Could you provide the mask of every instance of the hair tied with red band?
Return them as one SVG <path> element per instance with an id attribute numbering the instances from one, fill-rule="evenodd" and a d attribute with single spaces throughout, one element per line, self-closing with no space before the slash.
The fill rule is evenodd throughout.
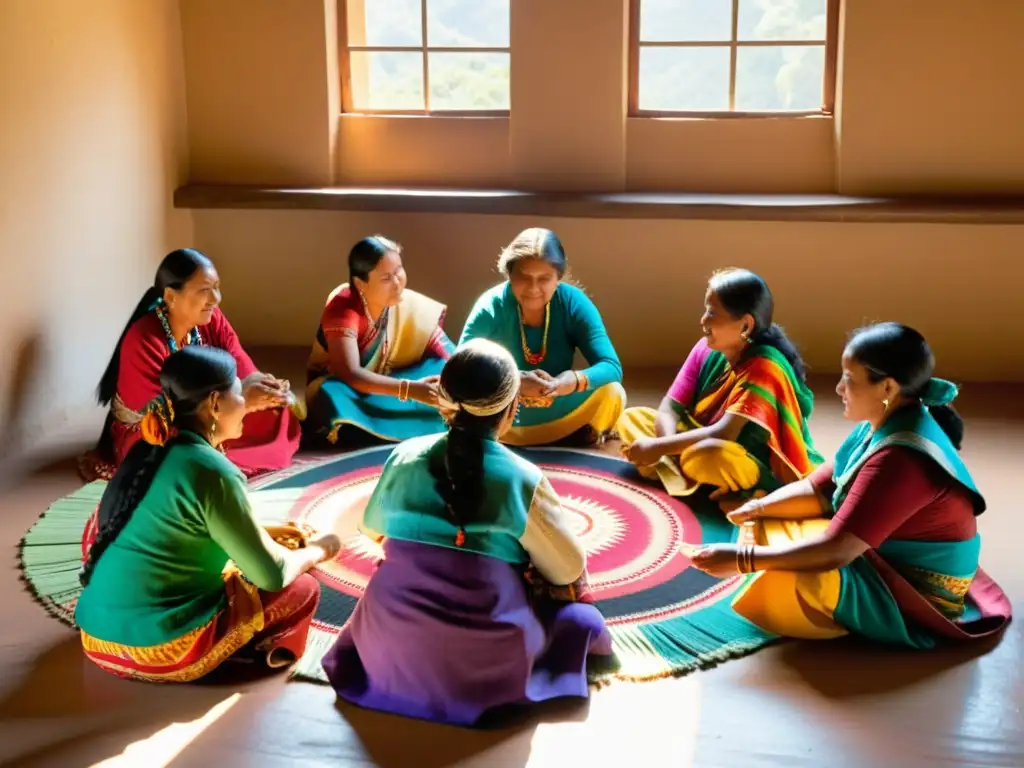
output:
<path id="1" fill-rule="evenodd" d="M 140 430 L 142 437 L 147 443 L 160 446 L 165 444 L 177 431 L 174 427 L 175 412 L 170 398 L 166 392 L 162 392 L 147 405 L 140 423 Z"/>

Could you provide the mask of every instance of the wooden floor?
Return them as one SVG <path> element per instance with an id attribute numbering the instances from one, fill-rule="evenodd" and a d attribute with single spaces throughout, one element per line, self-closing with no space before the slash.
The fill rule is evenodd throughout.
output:
<path id="1" fill-rule="evenodd" d="M 71 462 L 26 477 L 0 493 L 0 539 L 8 565 L 0 570 L 0 765 L 79 767 L 95 765 L 149 768 L 196 766 L 451 766 L 692 766 L 867 766 L 909 768 L 913 766 L 1024 766 L 1024 629 L 1018 620 L 997 644 L 925 654 L 887 650 L 847 641 L 783 644 L 686 678 L 646 684 L 617 684 L 595 694 L 589 702 L 554 706 L 511 728 L 482 732 L 449 728 L 340 707 L 328 688 L 306 683 L 285 683 L 280 677 L 249 683 L 218 681 L 192 686 L 160 687 L 112 679 L 85 663 L 73 632 L 45 614 L 23 589 L 16 564 L 16 543 L 50 501 L 78 486 Z M 1021 405 L 1024 387 L 968 386 L 960 403 L 968 423 L 965 458 L 990 502 L 981 522 L 984 567 L 1007 589 L 1018 613 L 1024 613 L 1024 516 L 1019 489 L 1024 466 L 1024 409 Z M 829 381 L 816 382 L 819 403 L 812 425 L 820 449 L 831 453 L 847 431 Z M 634 404 L 653 403 L 669 381 L 669 371 L 630 376 L 626 383 Z"/>

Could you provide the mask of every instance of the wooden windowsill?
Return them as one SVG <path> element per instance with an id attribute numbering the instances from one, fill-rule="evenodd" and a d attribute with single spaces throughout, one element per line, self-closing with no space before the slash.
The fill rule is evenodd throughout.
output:
<path id="1" fill-rule="evenodd" d="M 176 190 L 173 201 L 178 208 L 211 209 L 317 210 L 511 215 L 580 218 L 655 219 L 889 223 L 996 224 L 1024 224 L 1024 197 L 999 197 L 871 198 L 834 195 L 767 195 L 660 193 L 559 193 L 498 190 L 372 188 L 337 187 L 306 188 L 200 184 L 189 184 Z"/>

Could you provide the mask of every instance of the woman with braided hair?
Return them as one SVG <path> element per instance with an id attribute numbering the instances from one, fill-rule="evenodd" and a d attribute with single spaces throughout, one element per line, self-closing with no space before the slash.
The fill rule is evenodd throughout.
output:
<path id="1" fill-rule="evenodd" d="M 566 696 L 588 696 L 587 666 L 613 663 L 610 638 L 601 616 L 586 593 L 586 557 L 555 491 L 539 469 L 498 442 L 515 421 L 521 376 L 513 356 L 501 347 L 487 340 L 474 340 L 461 347 L 445 365 L 438 384 L 438 405 L 450 428 L 446 434 L 418 438 L 399 445 L 391 454 L 363 516 L 362 533 L 383 542 L 385 556 L 351 618 L 322 664 L 339 697 L 367 708 L 459 725 L 472 725 L 493 708 Z"/>
<path id="2" fill-rule="evenodd" d="M 191 346 L 169 356 L 160 370 L 161 393 L 147 408 L 139 425 L 142 438 L 130 451 L 103 494 L 99 511 L 99 531 L 80 574 L 83 588 L 75 614 L 87 658 L 117 676 L 160 682 L 190 682 L 205 675 L 243 649 L 274 668 L 289 665 L 303 652 L 311 620 L 319 600 L 319 583 L 305 571 L 338 553 L 340 543 L 335 535 L 322 536 L 293 551 L 278 544 L 252 519 L 244 475 L 218 448 L 241 435 L 246 406 L 233 357 L 219 348 Z"/>

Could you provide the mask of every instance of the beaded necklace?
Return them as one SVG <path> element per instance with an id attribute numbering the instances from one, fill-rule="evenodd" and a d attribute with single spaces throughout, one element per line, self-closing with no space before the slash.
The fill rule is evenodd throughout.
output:
<path id="1" fill-rule="evenodd" d="M 523 319 L 522 308 L 518 306 L 518 312 L 520 325 L 521 345 L 525 360 L 530 365 L 538 365 L 545 359 L 547 350 L 548 336 L 550 324 L 550 302 L 545 307 L 545 318 L 541 349 L 537 354 L 530 350 L 526 336 L 525 324 Z"/>
<path id="2" fill-rule="evenodd" d="M 166 335 L 167 343 L 171 353 L 178 352 L 178 345 L 171 328 L 163 300 L 162 299 L 156 304 L 155 311 L 157 316 Z M 185 342 L 186 345 L 201 345 L 203 342 L 199 331 L 197 327 L 193 327 L 190 332 L 186 335 Z"/>

